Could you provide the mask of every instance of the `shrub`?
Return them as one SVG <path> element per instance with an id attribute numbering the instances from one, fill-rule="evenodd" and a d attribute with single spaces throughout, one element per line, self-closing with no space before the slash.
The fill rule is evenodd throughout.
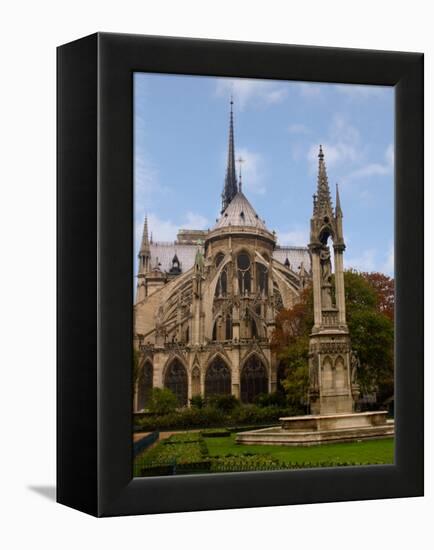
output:
<path id="1" fill-rule="evenodd" d="M 255 400 L 255 404 L 261 407 L 268 407 L 272 406 L 279 407 L 283 407 L 287 406 L 287 400 L 286 395 L 280 392 L 276 392 L 268 394 L 261 394 L 257 396 Z"/>
<path id="2" fill-rule="evenodd" d="M 297 414 L 295 409 L 290 407 L 281 408 L 276 406 L 262 407 L 253 404 L 237 406 L 230 411 L 223 411 L 215 407 L 206 406 L 201 409 L 193 408 L 185 409 L 165 414 L 144 416 L 142 419 L 137 420 L 137 424 L 140 429 L 144 431 L 177 429 L 208 428 L 213 428 L 222 427 L 227 428 L 235 426 L 239 427 L 248 426 L 277 424 L 280 417 L 285 416 L 290 416 Z"/>
<path id="3" fill-rule="evenodd" d="M 153 388 L 150 397 L 148 406 L 150 411 L 159 415 L 163 415 L 174 412 L 177 407 L 177 401 L 176 397 L 170 389 L 166 388 Z"/>
<path id="4" fill-rule="evenodd" d="M 213 407 L 221 411 L 226 412 L 231 411 L 236 408 L 239 407 L 240 403 L 238 399 L 232 394 L 226 395 L 214 395 L 210 396 L 207 400 L 209 406 Z"/>
<path id="5" fill-rule="evenodd" d="M 202 409 L 205 405 L 205 401 L 203 397 L 200 395 L 194 395 L 190 400 L 191 407 L 198 409 Z"/>
<path id="6" fill-rule="evenodd" d="M 231 433 L 227 428 L 212 428 L 208 429 L 205 429 L 200 432 L 203 437 L 209 437 L 207 438 L 218 437 L 228 437 L 232 434 Z"/>
<path id="7" fill-rule="evenodd" d="M 196 443 L 202 440 L 201 434 L 197 432 L 190 433 L 184 433 L 174 434 L 167 439 L 162 442 L 165 444 L 169 444 L 192 443 Z"/>
<path id="8" fill-rule="evenodd" d="M 211 472 L 230 472 L 247 471 L 270 470 L 278 470 L 286 468 L 284 464 L 276 458 L 270 455 L 250 454 L 246 454 L 244 455 L 236 455 L 217 458 L 213 459 L 211 463 Z"/>

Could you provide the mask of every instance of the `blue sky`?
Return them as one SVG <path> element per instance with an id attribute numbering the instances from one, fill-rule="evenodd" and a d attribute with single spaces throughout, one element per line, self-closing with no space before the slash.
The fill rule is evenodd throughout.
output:
<path id="1" fill-rule="evenodd" d="M 145 212 L 155 241 L 174 241 L 178 228 L 211 228 L 219 214 L 226 166 L 230 94 L 234 95 L 235 141 L 236 156 L 243 158 L 243 191 L 270 230 L 276 230 L 280 244 L 307 245 L 309 236 L 309 222 L 312 211 L 312 195 L 316 189 L 318 146 L 322 143 L 333 198 L 338 182 L 344 218 L 344 232 L 347 248 L 344 260 L 345 266 L 365 271 L 380 271 L 393 276 L 394 211 L 394 89 L 389 87 L 326 84 L 134 73 L 134 90 L 135 256 L 139 246 Z"/>

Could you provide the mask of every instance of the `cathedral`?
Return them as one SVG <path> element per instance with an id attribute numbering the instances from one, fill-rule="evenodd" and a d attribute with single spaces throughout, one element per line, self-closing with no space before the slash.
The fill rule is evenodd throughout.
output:
<path id="1" fill-rule="evenodd" d="M 280 391 L 284 370 L 270 347 L 277 314 L 281 308 L 289 308 L 297 301 L 304 287 L 312 281 L 313 276 L 318 278 L 315 293 L 315 336 L 311 345 L 311 364 L 324 339 L 330 341 L 330 332 L 323 334 L 324 323 L 338 327 L 339 346 L 338 361 L 343 410 L 350 406 L 352 386 L 341 370 L 349 373 L 349 338 L 345 326 L 345 310 L 343 300 L 343 283 L 338 276 L 336 298 L 330 292 L 329 276 L 331 267 L 326 240 L 332 234 L 338 251 L 335 257 L 340 272 L 343 245 L 339 198 L 337 197 L 336 214 L 332 210 L 322 149 L 319 156 L 318 192 L 314 197 L 314 217 L 311 223 L 311 241 L 309 247 L 280 246 L 276 234 L 255 210 L 243 191 L 241 173 L 237 174 L 235 154 L 233 104 L 231 100 L 227 164 L 222 196 L 221 214 L 213 227 L 207 230 L 181 229 L 174 243 L 158 242 L 158 233 L 150 237 L 146 217 L 139 253 L 136 296 L 134 308 L 134 346 L 139 356 L 139 373 L 134 393 L 134 411 L 144 410 L 152 387 L 170 388 L 176 396 L 179 406 L 188 406 L 192 397 L 199 395 L 232 394 L 245 403 L 252 403 L 259 394 Z M 319 402 L 317 377 L 311 373 L 311 390 L 314 403 Z M 316 229 L 317 219 L 323 220 Z M 316 230 L 319 238 L 312 237 Z"/>

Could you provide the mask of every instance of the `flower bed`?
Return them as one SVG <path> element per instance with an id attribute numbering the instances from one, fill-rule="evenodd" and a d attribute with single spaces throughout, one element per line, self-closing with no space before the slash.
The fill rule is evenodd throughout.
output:
<path id="1" fill-rule="evenodd" d="M 168 475 L 185 472 L 192 470 L 195 472 L 204 471 L 209 471 L 210 465 L 209 459 L 207 458 L 208 450 L 202 436 L 198 433 L 185 433 L 181 434 L 175 434 L 160 443 L 149 451 L 144 453 L 138 457 L 135 462 L 134 468 L 136 475 L 146 476 L 153 475 Z"/>

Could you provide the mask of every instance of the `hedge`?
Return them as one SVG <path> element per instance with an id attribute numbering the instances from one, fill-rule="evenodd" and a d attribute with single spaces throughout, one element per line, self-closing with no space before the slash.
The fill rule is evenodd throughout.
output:
<path id="1" fill-rule="evenodd" d="M 211 438 L 218 437 L 230 437 L 231 433 L 231 431 L 226 428 L 212 428 L 208 429 L 205 429 L 200 432 L 203 437 Z"/>
<path id="2" fill-rule="evenodd" d="M 294 414 L 294 410 L 290 408 L 282 408 L 273 406 L 267 407 L 261 407 L 254 405 L 242 405 L 229 412 L 224 412 L 213 407 L 205 407 L 201 409 L 191 408 L 187 408 L 173 413 L 162 415 L 148 415 L 136 420 L 136 428 L 145 431 L 179 429 L 204 428 L 211 428 L 237 426 L 249 425 L 250 426 L 271 424 L 278 423 L 279 418 L 283 416 L 290 416 Z"/>

